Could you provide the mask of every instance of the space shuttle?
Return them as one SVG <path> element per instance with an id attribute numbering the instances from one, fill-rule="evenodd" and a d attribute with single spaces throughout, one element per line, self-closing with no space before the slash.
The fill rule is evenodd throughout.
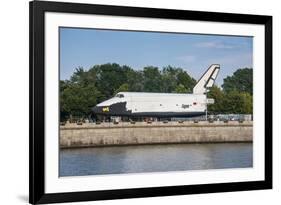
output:
<path id="1" fill-rule="evenodd" d="M 94 115 L 113 116 L 141 117 L 192 117 L 197 116 L 204 115 L 206 111 L 208 102 L 210 102 L 213 100 L 207 98 L 207 93 L 209 89 L 213 86 L 218 75 L 220 68 L 220 64 L 212 64 L 197 82 L 193 89 L 193 93 L 163 93 L 141 92 L 119 92 L 113 97 L 96 105 L 96 106 L 92 108 L 92 112 Z"/>

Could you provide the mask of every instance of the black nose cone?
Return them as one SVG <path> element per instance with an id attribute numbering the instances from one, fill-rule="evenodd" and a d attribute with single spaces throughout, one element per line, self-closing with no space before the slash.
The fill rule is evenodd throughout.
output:
<path id="1" fill-rule="evenodd" d="M 97 106 L 96 106 L 92 108 L 92 112 L 95 114 L 101 114 L 101 107 Z"/>
<path id="2" fill-rule="evenodd" d="M 105 115 L 109 115 L 110 113 L 110 106 L 96 106 L 92 108 L 92 110 L 93 114 Z"/>

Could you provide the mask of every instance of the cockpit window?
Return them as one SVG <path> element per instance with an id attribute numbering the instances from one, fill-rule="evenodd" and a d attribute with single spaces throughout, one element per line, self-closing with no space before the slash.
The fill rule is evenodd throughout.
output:
<path id="1" fill-rule="evenodd" d="M 124 94 L 118 94 L 114 97 L 123 98 L 124 96 Z"/>

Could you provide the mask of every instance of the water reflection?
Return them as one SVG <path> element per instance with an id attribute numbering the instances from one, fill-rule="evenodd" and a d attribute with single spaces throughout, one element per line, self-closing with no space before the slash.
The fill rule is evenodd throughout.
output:
<path id="1" fill-rule="evenodd" d="M 163 145 L 149 145 L 133 146 L 111 147 L 90 148 L 72 149 L 62 149 L 60 152 L 60 176 L 79 176 L 84 175 L 107 174 L 129 173 L 146 172 L 176 171 L 187 170 L 215 169 L 228 168 L 235 168 L 252 167 L 253 162 L 252 155 L 252 143 L 219 143 L 217 144 L 185 144 Z"/>

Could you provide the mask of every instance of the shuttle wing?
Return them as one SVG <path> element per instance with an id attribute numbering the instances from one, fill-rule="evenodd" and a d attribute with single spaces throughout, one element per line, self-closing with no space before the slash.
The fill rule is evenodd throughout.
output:
<path id="1" fill-rule="evenodd" d="M 212 87 L 216 79 L 220 69 L 220 65 L 218 64 L 212 64 L 208 69 L 202 76 L 198 81 L 194 88 L 193 89 L 193 93 L 196 94 L 202 94 L 206 92 L 206 89 Z"/>

